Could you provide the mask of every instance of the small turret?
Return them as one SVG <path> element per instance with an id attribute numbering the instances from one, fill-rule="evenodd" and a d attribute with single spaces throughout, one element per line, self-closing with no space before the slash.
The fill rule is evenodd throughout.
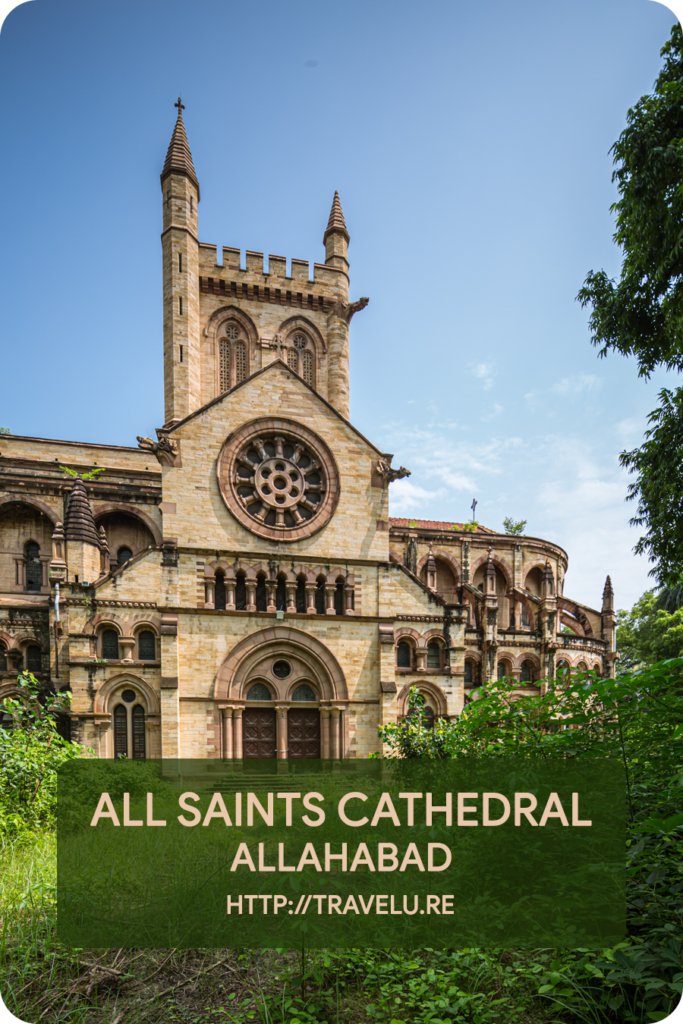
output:
<path id="1" fill-rule="evenodd" d="M 85 486 L 80 477 L 75 480 L 70 496 L 65 517 L 64 530 L 66 542 L 66 559 L 68 566 L 69 580 L 75 582 L 94 582 L 100 575 L 100 542 L 92 511 Z"/>
<path id="2" fill-rule="evenodd" d="M 484 574 L 484 593 L 487 595 L 496 596 L 496 572 L 492 554 L 492 548 L 488 548 L 488 556 Z"/>
<path id="3" fill-rule="evenodd" d="M 335 192 L 327 226 L 323 238 L 326 251 L 325 264 L 343 271 L 348 277 L 349 266 L 348 257 L 348 245 L 350 240 L 339 198 L 338 191 Z"/>
<path id="4" fill-rule="evenodd" d="M 604 586 L 602 604 L 602 614 L 614 611 L 614 593 L 610 576 L 608 575 Z"/>

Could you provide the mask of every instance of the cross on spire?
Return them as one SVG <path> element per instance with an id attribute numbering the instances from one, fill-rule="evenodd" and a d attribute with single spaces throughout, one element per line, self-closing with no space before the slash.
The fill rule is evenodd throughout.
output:
<path id="1" fill-rule="evenodd" d="M 181 116 L 181 113 L 184 108 L 185 110 L 185 105 L 183 105 L 181 101 L 181 97 L 179 95 L 177 103 L 174 104 L 174 107 L 178 108 L 178 116 Z"/>
<path id="2" fill-rule="evenodd" d="M 472 506 L 471 504 L 472 516 L 472 520 L 474 523 L 474 519 L 476 512 L 476 507 L 478 503 L 476 499 L 473 499 Z"/>

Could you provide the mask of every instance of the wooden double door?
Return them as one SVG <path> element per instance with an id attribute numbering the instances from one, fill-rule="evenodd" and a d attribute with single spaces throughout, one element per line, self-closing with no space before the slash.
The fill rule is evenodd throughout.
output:
<path id="1" fill-rule="evenodd" d="M 321 758 L 321 740 L 320 713 L 318 709 L 302 708 L 296 709 L 290 708 L 288 712 L 288 755 L 289 759 L 300 758 Z"/>
<path id="2" fill-rule="evenodd" d="M 274 759 L 277 755 L 277 733 L 275 708 L 245 708 L 243 715 L 243 758 Z M 283 745 L 288 751 L 288 758 L 321 758 L 321 738 L 320 713 L 318 709 L 304 708 L 289 708 L 287 716 L 287 740 Z"/>

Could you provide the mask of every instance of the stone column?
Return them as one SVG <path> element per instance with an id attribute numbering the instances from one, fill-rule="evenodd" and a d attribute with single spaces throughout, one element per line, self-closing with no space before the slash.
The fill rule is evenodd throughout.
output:
<path id="1" fill-rule="evenodd" d="M 272 581 L 266 581 L 267 595 L 267 612 L 274 612 L 277 610 L 276 603 L 276 595 L 277 581 Z"/>
<path id="2" fill-rule="evenodd" d="M 288 758 L 288 739 L 287 716 L 287 708 L 282 706 L 276 706 L 276 712 L 277 734 L 277 743 L 276 758 L 279 760 Z"/>
<path id="3" fill-rule="evenodd" d="M 222 711 L 223 721 L 222 719 L 223 731 L 223 758 L 228 759 L 233 759 L 233 708 L 224 708 Z"/>
<path id="4" fill-rule="evenodd" d="M 288 614 L 296 614 L 296 598 L 297 582 L 286 582 L 286 610 Z"/>
<path id="5" fill-rule="evenodd" d="M 426 671 L 426 667 L 427 649 L 418 647 L 415 651 L 416 659 L 416 671 Z"/>
<path id="6" fill-rule="evenodd" d="M 215 609 L 215 577 L 205 577 L 205 602 L 204 607 L 208 609 Z"/>
<path id="7" fill-rule="evenodd" d="M 235 759 L 241 760 L 243 756 L 242 718 L 243 708 L 235 708 L 233 712 L 233 755 Z"/>
<path id="8" fill-rule="evenodd" d="M 341 709 L 332 707 L 331 710 L 331 730 L 330 744 L 331 748 L 330 755 L 332 759 L 339 759 L 341 755 L 340 733 L 341 719 Z"/>
<path id="9" fill-rule="evenodd" d="M 329 708 L 323 708 L 320 710 L 321 720 L 321 755 L 323 759 L 330 759 L 330 715 L 331 713 Z"/>
<path id="10" fill-rule="evenodd" d="M 344 591 L 345 605 L 345 615 L 353 615 L 355 611 L 354 605 L 355 589 L 354 585 L 346 583 Z"/>
<path id="11" fill-rule="evenodd" d="M 235 610 L 235 588 L 236 582 L 235 577 L 226 575 L 224 579 L 226 590 L 226 610 Z"/>
<path id="12" fill-rule="evenodd" d="M 315 596 L 317 585 L 316 583 L 306 583 L 306 584 L 307 610 L 306 608 L 307 614 L 316 614 L 315 601 Z"/>
<path id="13" fill-rule="evenodd" d="M 334 603 L 336 588 L 336 584 L 325 583 L 326 612 L 327 615 L 336 615 Z"/>
<path id="14" fill-rule="evenodd" d="M 257 585 L 255 580 L 246 580 L 247 602 L 247 606 L 246 610 L 252 612 L 256 611 L 255 596 L 256 585 Z"/>
<path id="15" fill-rule="evenodd" d="M 119 636 L 119 646 L 121 650 L 121 658 L 122 662 L 132 662 L 134 659 L 134 651 L 136 642 L 134 637 L 127 637 Z"/>

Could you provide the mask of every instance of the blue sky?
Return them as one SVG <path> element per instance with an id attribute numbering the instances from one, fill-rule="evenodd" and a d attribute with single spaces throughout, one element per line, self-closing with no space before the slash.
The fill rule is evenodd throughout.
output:
<path id="1" fill-rule="evenodd" d="M 590 268 L 618 274 L 620 259 L 612 240 L 610 147 L 624 127 L 627 108 L 652 87 L 674 16 L 667 8 L 647 0 L 575 0 L 571 4 L 534 0 L 456 0 L 241 3 L 224 0 L 32 0 L 11 12 L 0 33 L 0 92 L 4 98 L 0 266 L 2 378 L 0 424 L 19 434 L 132 445 L 163 422 L 159 174 L 175 118 L 173 103 L 179 93 L 201 189 L 200 232 L 203 241 L 322 262 L 322 237 L 334 189 L 339 190 L 351 238 L 351 298 L 368 295 L 371 304 L 354 318 L 352 330 L 352 421 L 413 475 L 392 485 L 391 514 L 462 521 L 476 496 L 478 520 L 499 530 L 505 515 L 528 520 L 527 533 L 559 542 L 571 556 L 566 591 L 592 605 L 599 602 L 606 573 L 612 574 L 618 607 L 629 606 L 648 585 L 646 562 L 631 555 L 638 534 L 628 526 L 627 479 L 618 466 L 618 452 L 638 444 L 661 385 L 677 383 L 662 372 L 646 383 L 622 356 L 598 360 L 576 294 Z"/>

